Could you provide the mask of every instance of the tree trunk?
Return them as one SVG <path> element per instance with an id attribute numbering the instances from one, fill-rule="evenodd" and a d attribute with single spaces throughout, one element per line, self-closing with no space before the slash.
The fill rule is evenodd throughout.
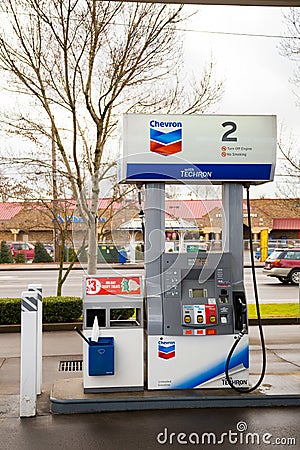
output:
<path id="1" fill-rule="evenodd" d="M 64 260 L 64 251 L 66 240 L 65 232 L 63 231 L 61 234 L 61 244 L 59 248 L 59 266 L 57 282 L 57 290 L 56 294 L 57 296 L 61 296 L 62 294 L 62 288 L 64 280 L 63 278 Z"/>
<path id="2" fill-rule="evenodd" d="M 90 207 L 92 217 L 89 222 L 89 231 L 88 254 L 88 274 L 92 275 L 96 274 L 97 268 L 97 259 L 98 247 L 97 243 L 98 239 L 97 240 L 98 212 L 99 190 L 99 173 L 97 172 L 92 179 L 92 190 L 91 209 Z"/>
<path id="3" fill-rule="evenodd" d="M 97 268 L 97 217 L 95 217 L 95 221 L 90 224 L 89 231 L 88 252 L 88 275 L 92 275 L 96 274 Z"/>

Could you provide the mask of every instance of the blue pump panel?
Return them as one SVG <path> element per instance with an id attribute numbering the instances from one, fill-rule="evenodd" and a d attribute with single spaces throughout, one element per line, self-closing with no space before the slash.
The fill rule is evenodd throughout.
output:
<path id="1" fill-rule="evenodd" d="M 91 376 L 110 375 L 114 375 L 114 337 L 99 337 L 97 343 L 89 340 L 91 344 L 88 349 L 88 375 Z"/>

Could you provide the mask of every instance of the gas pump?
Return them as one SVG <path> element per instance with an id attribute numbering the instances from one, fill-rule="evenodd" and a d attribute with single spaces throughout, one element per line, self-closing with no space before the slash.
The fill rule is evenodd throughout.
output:
<path id="1" fill-rule="evenodd" d="M 219 388 L 228 388 L 229 384 L 224 371 L 227 357 L 237 335 L 243 332 L 243 338 L 228 365 L 231 380 L 235 386 L 248 387 L 249 365 L 249 351 L 247 327 L 246 299 L 243 278 L 243 254 L 242 213 L 240 219 L 234 214 L 223 222 L 223 234 L 226 243 L 222 252 L 164 253 L 164 235 L 155 231 L 157 224 L 164 220 L 165 183 L 146 184 L 145 203 L 146 230 L 145 245 L 149 250 L 146 254 L 146 283 L 147 345 L 148 389 Z M 223 188 L 223 207 L 229 197 L 233 200 L 229 209 L 242 208 L 242 185 L 226 184 Z M 233 227 L 235 234 L 229 237 L 229 232 Z"/>
<path id="2" fill-rule="evenodd" d="M 120 169 L 120 182 L 145 184 L 145 305 L 147 324 L 147 389 L 236 388 L 247 388 L 249 373 L 249 356 L 247 308 L 243 277 L 243 185 L 259 184 L 273 180 L 276 160 L 276 116 L 218 116 L 150 115 L 128 114 L 123 117 L 122 165 Z M 204 184 L 221 184 L 223 212 L 222 249 L 221 253 L 165 253 L 164 223 L 165 217 L 165 183 Z"/>
<path id="3" fill-rule="evenodd" d="M 207 265 L 209 259 L 207 253 L 188 253 L 184 254 L 162 254 L 162 312 L 162 331 L 161 335 L 152 334 L 151 325 L 148 329 L 148 389 L 177 389 L 202 387 L 209 388 L 225 388 L 229 386 L 224 374 L 224 366 L 229 349 L 232 344 L 235 334 L 247 327 L 245 291 L 233 291 L 232 261 L 230 253 L 214 254 L 214 260 L 218 262 L 216 269 L 210 271 Z M 234 383 L 244 387 L 248 385 L 249 354 L 248 347 L 248 336 L 245 336 L 229 368 Z M 148 313 L 151 312 L 151 297 L 148 301 Z M 207 277 L 202 277 L 204 270 L 209 272 Z"/>

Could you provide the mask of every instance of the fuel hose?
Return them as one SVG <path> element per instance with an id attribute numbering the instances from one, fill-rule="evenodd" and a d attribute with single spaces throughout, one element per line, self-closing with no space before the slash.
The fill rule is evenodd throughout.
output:
<path id="1" fill-rule="evenodd" d="M 256 384 L 248 388 L 240 388 L 234 385 L 234 381 L 230 378 L 229 371 L 229 366 L 231 358 L 236 348 L 240 341 L 247 332 L 246 322 L 243 326 L 243 328 L 240 332 L 235 338 L 235 341 L 232 346 L 227 357 L 225 367 L 225 373 L 226 379 L 231 388 L 240 393 L 249 393 L 255 390 L 259 387 L 263 380 L 265 375 L 266 369 L 266 348 L 261 317 L 258 293 L 256 276 L 255 272 L 252 230 L 251 222 L 250 205 L 249 184 L 245 185 L 247 196 L 247 212 L 249 231 L 250 252 L 251 262 L 251 266 L 253 285 L 256 309 L 259 333 L 261 345 L 262 355 L 262 363 L 260 376 Z"/>

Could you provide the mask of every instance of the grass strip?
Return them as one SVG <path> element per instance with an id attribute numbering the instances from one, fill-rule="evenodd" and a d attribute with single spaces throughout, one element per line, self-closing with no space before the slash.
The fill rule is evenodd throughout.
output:
<path id="1" fill-rule="evenodd" d="M 268 304 L 260 304 L 260 312 L 262 318 L 267 318 L 290 317 L 299 317 L 299 303 L 272 303 Z M 256 309 L 255 304 L 248 304 L 248 318 L 257 318 Z"/>

